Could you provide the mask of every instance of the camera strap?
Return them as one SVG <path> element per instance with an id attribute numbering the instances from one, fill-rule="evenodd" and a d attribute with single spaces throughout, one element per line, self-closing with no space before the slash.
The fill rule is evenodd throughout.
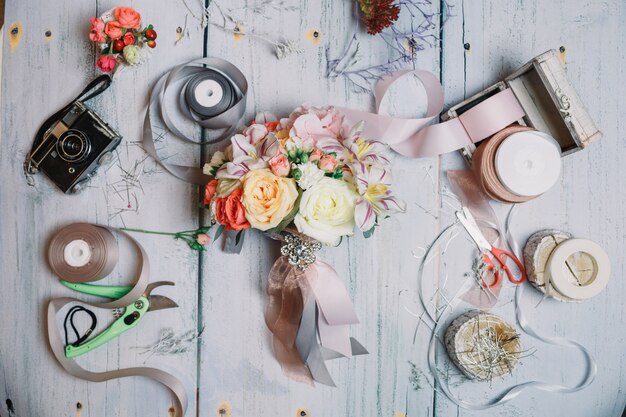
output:
<path id="1" fill-rule="evenodd" d="M 55 122 L 77 102 L 85 102 L 99 95 L 111 86 L 112 79 L 109 75 L 103 74 L 90 82 L 81 92 L 80 94 L 64 107 L 48 118 L 41 126 L 37 132 L 34 139 L 33 144 L 25 159 L 23 168 L 25 177 L 29 186 L 34 186 L 35 182 L 33 175 L 38 174 L 38 167 L 33 165 L 31 155 L 41 143 L 46 132 Z"/>

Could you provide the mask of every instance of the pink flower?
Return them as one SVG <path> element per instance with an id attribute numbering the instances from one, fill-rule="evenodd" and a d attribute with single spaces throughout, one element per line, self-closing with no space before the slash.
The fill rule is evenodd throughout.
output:
<path id="1" fill-rule="evenodd" d="M 204 234 L 198 234 L 196 238 L 197 243 L 198 243 L 203 246 L 208 244 L 210 242 L 210 238 L 208 235 Z"/>
<path id="2" fill-rule="evenodd" d="M 118 62 L 116 58 L 110 55 L 102 55 L 97 59 L 96 66 L 103 72 L 112 72 L 115 68 Z"/>
<path id="3" fill-rule="evenodd" d="M 117 21 L 111 21 L 106 23 L 105 28 L 104 30 L 107 36 L 113 40 L 114 40 L 118 39 L 122 37 L 122 29 L 120 25 Z"/>
<path id="4" fill-rule="evenodd" d="M 105 24 L 102 20 L 94 16 L 90 18 L 91 28 L 89 35 L 90 41 L 97 43 L 105 43 L 106 39 L 104 31 Z"/>
<path id="5" fill-rule="evenodd" d="M 342 129 L 344 116 L 332 106 L 316 107 L 306 104 L 304 104 L 293 111 L 288 118 L 284 118 L 280 120 L 280 129 L 294 130 L 289 134 L 292 136 L 299 136 L 303 138 L 312 138 L 315 142 L 319 136 L 326 137 L 339 138 Z M 298 120 L 304 117 L 304 119 Z"/>
<path id="6" fill-rule="evenodd" d="M 255 145 L 268 135 L 268 131 L 267 127 L 263 124 L 259 124 L 255 123 L 247 127 L 242 131 L 243 135 L 247 137 L 249 141 L 252 145 Z"/>
<path id="7" fill-rule="evenodd" d="M 331 172 L 335 170 L 337 166 L 337 160 L 331 155 L 326 155 L 321 158 L 319 164 L 319 168 L 324 171 L 329 172 Z"/>
<path id="8" fill-rule="evenodd" d="M 135 43 L 135 37 L 132 32 L 128 32 L 124 34 L 123 39 L 124 45 L 131 45 Z"/>
<path id="9" fill-rule="evenodd" d="M 318 149 L 314 149 L 312 153 L 311 153 L 309 157 L 309 161 L 313 162 L 321 159 L 323 155 L 322 151 Z"/>
<path id="10" fill-rule="evenodd" d="M 114 14 L 115 18 L 119 23 L 122 28 L 126 28 L 139 29 L 141 22 L 141 15 L 131 7 L 119 7 L 114 10 Z"/>
<path id="11" fill-rule="evenodd" d="M 212 200 L 216 192 L 218 182 L 216 179 L 212 179 L 205 187 L 204 204 L 206 207 L 210 206 Z"/>
<path id="12" fill-rule="evenodd" d="M 277 176 L 284 177 L 288 175 L 290 171 L 290 165 L 287 157 L 283 154 L 279 154 L 270 159 L 269 163 L 271 171 Z"/>

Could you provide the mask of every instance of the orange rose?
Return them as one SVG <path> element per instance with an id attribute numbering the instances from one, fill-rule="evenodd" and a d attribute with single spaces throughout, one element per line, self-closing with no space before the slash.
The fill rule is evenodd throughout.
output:
<path id="1" fill-rule="evenodd" d="M 218 181 L 215 179 L 213 179 L 205 186 L 204 203 L 205 206 L 209 206 L 211 203 L 211 201 L 216 192 Z"/>
<path id="2" fill-rule="evenodd" d="M 141 15 L 131 7 L 119 7 L 114 10 L 114 14 L 115 18 L 119 23 L 122 28 L 126 28 L 139 29 L 141 24 Z"/>
<path id="3" fill-rule="evenodd" d="M 241 201 L 241 197 L 243 192 L 242 188 L 238 188 L 225 198 L 217 198 L 215 206 L 215 214 L 217 222 L 225 226 L 225 230 L 236 230 L 236 231 L 250 228 L 251 226 L 247 220 L 245 214 L 245 209 Z"/>
<path id="4" fill-rule="evenodd" d="M 119 23 L 115 21 L 111 21 L 106 23 L 104 32 L 105 31 L 106 35 L 110 37 L 113 41 L 122 37 L 122 29 Z"/>

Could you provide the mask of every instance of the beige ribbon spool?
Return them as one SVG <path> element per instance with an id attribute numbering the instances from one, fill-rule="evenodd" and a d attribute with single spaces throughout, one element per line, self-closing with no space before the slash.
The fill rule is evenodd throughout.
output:
<path id="1" fill-rule="evenodd" d="M 74 298 L 67 297 L 53 299 L 49 302 L 47 314 L 47 327 L 49 343 L 54 354 L 58 361 L 67 372 L 78 378 L 94 382 L 101 382 L 113 379 L 134 376 L 143 376 L 154 380 L 164 385 L 171 390 L 175 397 L 176 407 L 175 417 L 184 417 L 187 405 L 186 390 L 180 380 L 168 373 L 158 369 L 147 367 L 136 367 L 104 372 L 92 372 L 80 367 L 74 360 L 65 357 L 65 346 L 58 327 L 56 317 L 59 311 L 69 304 L 77 302 L 98 308 L 110 309 L 123 308 L 133 303 L 145 292 L 149 279 L 149 263 L 147 255 L 141 245 L 129 235 L 117 229 L 117 233 L 125 235 L 137 248 L 140 266 L 140 271 L 130 292 L 121 298 L 113 301 L 101 303 L 88 302 Z M 77 283 L 96 281 L 108 275 L 117 264 L 119 252 L 117 242 L 112 233 L 114 229 L 103 226 L 82 223 L 67 226 L 59 231 L 52 240 L 48 251 L 50 267 L 62 280 Z"/>
<path id="2" fill-rule="evenodd" d="M 603 290 L 608 283 L 610 275 L 610 261 L 605 251 L 598 245 L 591 241 L 583 239 L 574 239 L 571 234 L 562 231 L 549 229 L 539 231 L 530 236 L 524 248 L 524 262 L 529 281 L 539 290 L 548 296 L 563 302 L 579 302 L 584 299 L 593 297 Z"/>

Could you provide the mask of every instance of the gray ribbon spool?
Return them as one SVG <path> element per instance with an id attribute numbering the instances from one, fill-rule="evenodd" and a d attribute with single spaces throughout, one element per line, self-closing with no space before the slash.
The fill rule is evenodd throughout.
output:
<path id="1" fill-rule="evenodd" d="M 205 186 L 212 178 L 202 173 L 202 168 L 166 163 L 159 157 L 155 147 L 152 129 L 152 117 L 156 116 L 163 126 L 173 134 L 183 140 L 200 145 L 217 143 L 231 136 L 245 112 L 248 84 L 245 77 L 238 68 L 231 63 L 219 58 L 201 58 L 176 67 L 159 79 L 152 90 L 143 128 L 143 141 L 146 151 L 169 172 L 183 181 Z M 205 116 L 201 114 L 214 114 L 222 107 L 209 111 L 211 107 L 202 106 L 198 103 L 193 105 L 195 112 L 190 103 L 195 100 L 188 101 L 186 97 L 187 88 L 193 89 L 193 83 L 212 77 L 215 79 L 215 73 L 222 82 L 226 80 L 234 93 L 234 99 L 230 101 L 230 107 L 215 116 Z M 162 105 L 167 94 L 176 94 L 178 98 L 178 106 L 174 109 L 179 115 L 209 130 L 225 130 L 217 138 L 204 141 L 197 141 L 187 135 L 178 127 L 169 111 Z"/>

